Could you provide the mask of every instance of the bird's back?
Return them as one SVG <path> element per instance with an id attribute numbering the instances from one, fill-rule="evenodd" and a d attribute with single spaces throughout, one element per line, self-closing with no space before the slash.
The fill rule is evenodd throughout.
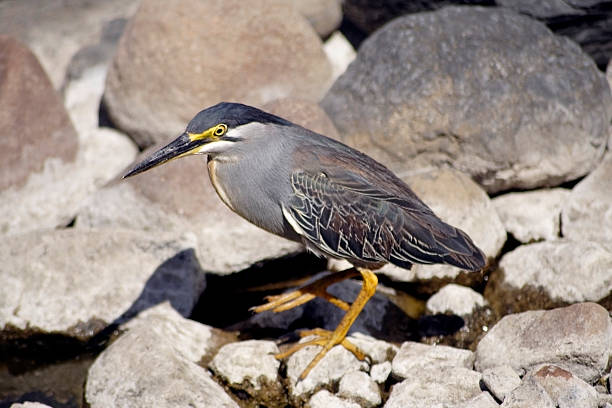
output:
<path id="1" fill-rule="evenodd" d="M 408 269 L 412 263 L 445 263 L 469 270 L 480 270 L 485 264 L 485 256 L 465 232 L 442 221 L 406 184 L 383 165 L 364 154 L 341 143 L 309 131 L 303 131 L 295 134 L 306 139 L 297 144 L 301 148 L 293 150 L 292 157 L 294 169 L 292 180 L 293 195 L 290 200 L 296 219 L 302 221 L 302 234 L 309 243 L 328 255 L 347 259 L 354 263 L 374 263 L 389 262 Z"/>

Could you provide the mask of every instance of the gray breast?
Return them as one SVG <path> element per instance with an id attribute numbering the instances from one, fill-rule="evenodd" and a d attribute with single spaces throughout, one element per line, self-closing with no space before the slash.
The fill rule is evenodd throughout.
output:
<path id="1" fill-rule="evenodd" d="M 284 219 L 282 212 L 282 203 L 287 200 L 291 192 L 289 159 L 291 155 L 290 146 L 278 140 L 273 139 L 277 136 L 272 133 L 262 136 L 263 140 L 242 141 L 229 151 L 209 157 L 208 169 L 211 181 L 222 201 L 232 210 L 250 222 L 274 234 L 295 240 L 297 236 Z"/>

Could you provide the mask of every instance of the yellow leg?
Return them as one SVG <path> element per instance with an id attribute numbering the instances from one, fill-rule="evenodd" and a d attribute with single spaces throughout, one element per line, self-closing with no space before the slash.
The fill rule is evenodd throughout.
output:
<path id="1" fill-rule="evenodd" d="M 333 332 L 325 330 L 319 329 L 303 332 L 304 336 L 313 334 L 318 337 L 307 342 L 294 345 L 291 349 L 283 353 L 278 354 L 276 358 L 284 358 L 302 348 L 309 345 L 319 345 L 324 348 L 320 351 L 301 374 L 298 380 L 303 380 L 317 363 L 322 359 L 333 346 L 340 344 L 353 353 L 358 359 L 363 360 L 366 356 L 354 345 L 346 340 L 346 336 L 351 326 L 358 316 L 370 298 L 374 295 L 378 281 L 377 277 L 372 271 L 365 269 L 359 269 L 363 282 L 361 290 L 356 298 L 339 324 Z"/>
<path id="2" fill-rule="evenodd" d="M 349 304 L 329 294 L 326 290 L 328 286 L 341 281 L 359 275 L 355 267 L 341 272 L 333 273 L 294 291 L 285 294 L 270 296 L 266 297 L 267 303 L 250 309 L 256 313 L 258 313 L 269 310 L 276 312 L 286 311 L 305 303 L 317 297 L 321 297 L 340 308 L 346 311 L 350 308 Z"/>

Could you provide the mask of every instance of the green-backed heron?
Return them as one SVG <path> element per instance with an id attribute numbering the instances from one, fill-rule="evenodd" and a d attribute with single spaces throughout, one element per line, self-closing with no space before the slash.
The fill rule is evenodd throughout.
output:
<path id="1" fill-rule="evenodd" d="M 129 177 L 176 158 L 194 154 L 207 154 L 209 177 L 220 198 L 228 207 L 248 221 L 274 234 L 302 243 L 310 250 L 321 255 L 348 260 L 355 267 L 328 276 L 290 293 L 269 297 L 264 305 L 254 308 L 255 312 L 288 310 L 319 296 L 343 309 L 347 312 L 334 332 L 317 329 L 305 333 L 315 335 L 315 339 L 295 346 L 277 357 L 282 358 L 307 345 L 315 344 L 324 347 L 301 374 L 302 379 L 335 344 L 342 344 L 362 360 L 366 356 L 345 338 L 350 327 L 376 289 L 378 277 L 371 271 L 389 263 L 408 269 L 413 263 L 426 264 L 442 263 L 473 271 L 484 268 L 485 256 L 464 232 L 443 222 L 413 192 L 407 185 L 384 166 L 366 155 L 337 141 L 316 133 L 276 116 L 246 105 L 234 103 L 220 103 L 198 113 L 179 137 L 138 164 L 123 177 Z M 351 305 L 326 293 L 326 287 L 333 283 L 360 274 L 363 281 L 362 289 Z"/>

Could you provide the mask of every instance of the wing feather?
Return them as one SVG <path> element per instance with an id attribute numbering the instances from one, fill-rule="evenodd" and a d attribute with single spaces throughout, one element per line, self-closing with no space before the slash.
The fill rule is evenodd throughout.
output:
<path id="1" fill-rule="evenodd" d="M 447 263 L 466 269 L 480 269 L 484 264 L 484 256 L 465 233 L 443 222 L 423 203 L 415 195 L 401 196 L 382 190 L 355 174 L 346 171 L 332 177 L 323 172 L 302 171 L 295 171 L 291 176 L 293 194 L 283 209 L 285 216 L 296 231 L 309 243 L 322 252 L 333 257 L 344 258 L 354 263 L 379 264 L 389 262 L 408 269 L 414 263 L 426 264 Z"/>

